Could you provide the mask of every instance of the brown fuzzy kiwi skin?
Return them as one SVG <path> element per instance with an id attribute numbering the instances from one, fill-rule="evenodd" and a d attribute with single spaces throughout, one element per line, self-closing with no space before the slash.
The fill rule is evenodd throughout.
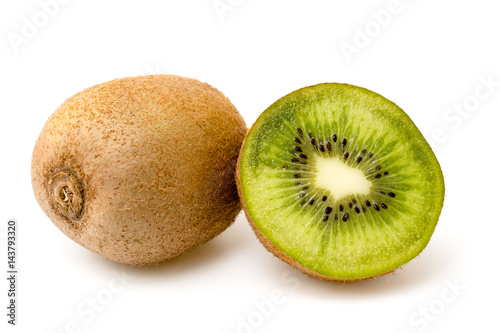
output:
<path id="1" fill-rule="evenodd" d="M 242 151 L 246 140 L 246 136 L 241 146 L 236 168 L 236 181 L 238 193 L 242 207 L 249 223 L 256 236 L 265 248 L 279 259 L 296 269 L 312 277 L 341 284 L 349 283 L 374 278 L 391 273 L 402 266 L 377 275 L 358 278 L 337 278 L 323 275 L 304 266 L 289 256 L 270 241 L 258 228 L 253 221 L 248 211 L 245 201 L 242 188 L 240 172 Z M 247 132 L 247 136 L 250 130 L 250 128 Z"/>
<path id="2" fill-rule="evenodd" d="M 197 80 L 171 75 L 151 75 L 113 80 L 87 89 L 66 100 L 48 119 L 35 145 L 32 156 L 31 174 L 34 193 L 41 208 L 59 229 L 77 243 L 109 260 L 130 265 L 148 265 L 172 259 L 218 235 L 233 222 L 240 209 L 234 175 L 238 153 L 247 129 L 243 118 L 227 97 L 211 86 Z"/>

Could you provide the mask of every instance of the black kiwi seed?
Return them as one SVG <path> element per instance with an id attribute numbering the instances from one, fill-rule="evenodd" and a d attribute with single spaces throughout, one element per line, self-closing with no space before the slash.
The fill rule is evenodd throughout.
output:
<path id="1" fill-rule="evenodd" d="M 300 161 L 300 164 L 307 165 L 307 162 L 305 161 Z"/>
<path id="2" fill-rule="evenodd" d="M 352 199 L 353 204 L 356 204 L 357 200 L 356 202 L 356 199 Z"/>
<path id="3" fill-rule="evenodd" d="M 361 153 L 361 154 L 365 155 L 363 154 L 366 154 L 367 150 L 365 149 L 363 149 Z"/>
<path id="4" fill-rule="evenodd" d="M 290 168 L 286 165 L 283 165 L 282 167 L 283 169 L 287 169 Z"/>
<path id="5" fill-rule="evenodd" d="M 319 146 L 319 150 L 322 152 L 325 152 L 325 148 L 321 143 Z"/>
<path id="6" fill-rule="evenodd" d="M 395 197 L 396 196 L 395 193 L 391 192 L 388 192 L 388 195 L 391 197 Z"/>
<path id="7" fill-rule="evenodd" d="M 332 148 L 331 146 L 331 143 L 329 142 L 326 143 L 326 147 L 330 152 Z"/>
<path id="8" fill-rule="evenodd" d="M 386 193 L 387 192 L 381 191 L 380 192 L 380 193 L 385 195 Z"/>
<path id="9" fill-rule="evenodd" d="M 300 199 L 301 198 L 305 197 L 306 193 L 305 192 L 301 192 L 299 195 Z"/>
<path id="10" fill-rule="evenodd" d="M 297 158 L 292 158 L 292 160 L 291 161 L 295 163 L 299 162 L 299 159 Z"/>
<path id="11" fill-rule="evenodd" d="M 313 136 L 311 132 L 308 133 L 310 138 L 314 137 Z"/>
<path id="12" fill-rule="evenodd" d="M 293 147 L 295 151 L 300 152 L 302 152 L 302 149 L 300 147 L 296 146 Z"/>
<path id="13" fill-rule="evenodd" d="M 388 206 L 386 204 L 382 203 L 381 202 L 380 207 L 382 207 L 384 209 L 388 209 Z"/>
<path id="14" fill-rule="evenodd" d="M 359 163 L 362 161 L 362 157 L 358 157 L 357 160 L 358 164 Z"/>
<path id="15" fill-rule="evenodd" d="M 377 172 L 379 169 L 380 171 L 382 167 L 379 165 L 377 166 L 376 167 Z"/>
<path id="16" fill-rule="evenodd" d="M 334 219 L 334 221 L 338 221 L 338 214 L 335 214 Z"/>
<path id="17" fill-rule="evenodd" d="M 330 214 L 332 211 L 333 210 L 332 207 L 328 207 L 325 209 L 325 213 L 328 214 Z"/>
<path id="18" fill-rule="evenodd" d="M 376 179 L 381 178 L 381 174 L 377 174 L 376 176 L 375 174 L 375 178 L 378 178 Z"/>
<path id="19" fill-rule="evenodd" d="M 296 142 L 300 144 L 301 144 L 301 140 L 299 138 L 295 137 L 294 140 Z"/>
<path id="20" fill-rule="evenodd" d="M 327 215 L 323 218 L 323 221 L 327 222 L 326 221 L 328 220 L 329 216 Z"/>
<path id="21" fill-rule="evenodd" d="M 360 213 L 360 209 L 356 206 L 355 207 L 356 214 L 357 212 L 359 214 Z"/>
<path id="22" fill-rule="evenodd" d="M 369 158 L 373 157 L 373 153 L 369 153 L 367 156 L 367 158 Z"/>
<path id="23" fill-rule="evenodd" d="M 386 171 L 385 170 L 384 175 L 388 175 L 389 173 L 390 172 Z"/>
<path id="24" fill-rule="evenodd" d="M 349 157 L 349 153 L 347 152 L 346 152 L 343 157 L 345 158 L 343 159 L 347 159 Z"/>
<path id="25" fill-rule="evenodd" d="M 322 201 L 326 201 L 327 197 L 328 196 L 323 196 L 322 199 Z"/>
<path id="26" fill-rule="evenodd" d="M 302 191 L 305 191 L 309 189 L 309 188 L 310 187 L 306 186 L 302 188 Z"/>
<path id="27" fill-rule="evenodd" d="M 332 135 L 332 140 L 335 142 L 337 142 L 337 135 L 335 134 Z"/>
<path id="28" fill-rule="evenodd" d="M 299 174 L 295 174 L 294 177 L 297 178 L 301 178 L 301 175 Z"/>
<path id="29" fill-rule="evenodd" d="M 317 145 L 316 144 L 316 140 L 313 138 L 312 137 L 310 141 L 313 146 Z"/>
<path id="30" fill-rule="evenodd" d="M 373 206 L 377 212 L 378 210 L 379 212 L 380 208 L 377 204 L 373 204 Z"/>
<path id="31" fill-rule="evenodd" d="M 341 143 L 342 143 L 343 146 L 346 146 L 347 142 L 347 140 L 348 139 L 344 138 Z"/>
<path id="32" fill-rule="evenodd" d="M 352 208 L 353 207 L 352 203 L 349 203 L 349 208 Z"/>
<path id="33" fill-rule="evenodd" d="M 297 128 L 297 130 L 300 136 L 303 136 L 303 132 L 301 128 Z"/>
<path id="34" fill-rule="evenodd" d="M 349 216 L 347 212 L 343 214 L 342 219 L 345 223 L 348 219 L 349 217 Z"/>
<path id="35" fill-rule="evenodd" d="M 307 159 L 308 157 L 304 154 L 299 154 L 299 158 L 300 157 L 303 159 Z"/>
<path id="36" fill-rule="evenodd" d="M 366 211 L 366 209 L 363 205 L 362 208 L 363 213 L 367 212 Z"/>
<path id="37" fill-rule="evenodd" d="M 368 207 L 372 206 L 371 205 L 370 201 L 368 200 L 365 201 L 365 202 Z"/>
<path id="38" fill-rule="evenodd" d="M 315 199 L 311 199 L 309 202 L 309 205 L 313 205 L 315 201 Z"/>
<path id="39" fill-rule="evenodd" d="M 343 205 L 340 205 L 339 208 L 340 211 L 343 211 L 344 209 Z"/>

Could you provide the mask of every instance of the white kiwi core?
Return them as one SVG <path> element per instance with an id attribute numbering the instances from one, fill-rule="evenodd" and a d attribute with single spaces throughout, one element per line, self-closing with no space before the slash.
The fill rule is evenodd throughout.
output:
<path id="1" fill-rule="evenodd" d="M 316 156 L 316 172 L 315 185 L 320 188 L 329 191 L 334 199 L 337 200 L 354 195 L 369 195 L 372 184 L 371 181 L 367 179 L 363 171 L 348 165 L 342 160 L 338 158 L 325 158 Z"/>

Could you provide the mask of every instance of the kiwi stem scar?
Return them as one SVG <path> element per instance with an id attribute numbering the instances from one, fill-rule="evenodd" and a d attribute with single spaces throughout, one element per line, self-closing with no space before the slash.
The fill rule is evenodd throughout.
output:
<path id="1" fill-rule="evenodd" d="M 76 221 L 80 220 L 83 214 L 84 202 L 84 189 L 82 181 L 70 170 L 64 169 L 55 171 L 49 178 L 48 183 L 48 189 L 53 206 L 57 213 L 71 220 Z"/>

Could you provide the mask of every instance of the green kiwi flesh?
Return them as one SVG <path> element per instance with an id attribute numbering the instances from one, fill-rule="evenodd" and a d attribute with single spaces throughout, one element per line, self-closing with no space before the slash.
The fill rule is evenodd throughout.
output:
<path id="1" fill-rule="evenodd" d="M 248 219 L 257 235 L 267 249 L 289 264 L 313 276 L 328 280 L 351 281 L 377 276 L 394 270 L 417 256 L 427 245 L 436 226 L 444 201 L 444 180 L 439 164 L 432 150 L 420 132 L 403 110 L 389 100 L 367 89 L 345 84 L 325 83 L 300 89 L 282 98 L 269 107 L 258 119 L 248 133 L 239 156 L 237 178 L 239 194 Z"/>

